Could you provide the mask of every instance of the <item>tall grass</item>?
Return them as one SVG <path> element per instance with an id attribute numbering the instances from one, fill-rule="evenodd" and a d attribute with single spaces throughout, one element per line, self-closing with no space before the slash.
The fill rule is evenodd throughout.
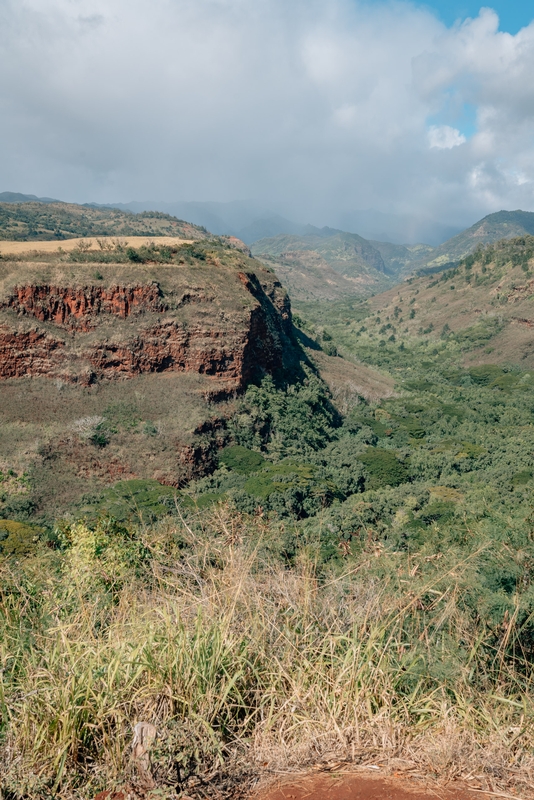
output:
<path id="1" fill-rule="evenodd" d="M 374 547 L 329 572 L 318 568 L 312 546 L 303 547 L 296 563 L 289 567 L 278 558 L 278 534 L 260 518 L 245 519 L 223 507 L 194 521 L 176 520 L 131 532 L 103 524 L 93 531 L 81 523 L 64 530 L 64 550 L 43 552 L 20 563 L 3 562 L 0 575 L 1 743 L 0 766 L 4 791 L 13 797 L 90 796 L 125 779 L 133 726 L 140 720 L 154 723 L 160 732 L 152 759 L 157 784 L 192 791 L 193 776 L 210 779 L 229 771 L 251 774 L 298 768 L 332 757 L 354 761 L 402 759 L 449 780 L 460 775 L 486 787 L 527 786 L 532 782 L 534 731 L 534 697 L 530 665 L 510 647 L 519 634 L 515 618 L 505 618 L 498 633 L 472 615 L 462 602 L 465 584 L 473 580 L 484 548 L 469 557 L 415 558 Z"/>

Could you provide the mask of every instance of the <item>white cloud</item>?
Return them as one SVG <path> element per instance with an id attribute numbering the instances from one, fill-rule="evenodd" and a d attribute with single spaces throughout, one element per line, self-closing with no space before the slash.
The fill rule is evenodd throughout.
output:
<path id="1" fill-rule="evenodd" d="M 343 210 L 358 208 L 428 214 L 447 222 L 464 222 L 501 207 L 533 209 L 534 151 L 532 128 L 534 121 L 534 24 L 513 36 L 499 32 L 496 14 L 486 9 L 475 19 L 447 30 L 428 10 L 400 1 L 359 5 L 356 0 L 139 0 L 0 0 L 0 188 L 78 200 L 183 199 L 227 200 L 254 197 L 281 210 L 315 222 L 333 222 Z M 477 108 L 477 132 L 466 141 L 455 118 L 466 102 Z M 428 129 L 428 117 L 443 122 Z"/>
<path id="2" fill-rule="evenodd" d="M 451 149 L 460 145 L 467 141 L 466 137 L 457 129 L 447 125 L 443 125 L 439 126 L 430 126 L 428 132 L 429 144 L 430 148 L 445 149 Z"/>

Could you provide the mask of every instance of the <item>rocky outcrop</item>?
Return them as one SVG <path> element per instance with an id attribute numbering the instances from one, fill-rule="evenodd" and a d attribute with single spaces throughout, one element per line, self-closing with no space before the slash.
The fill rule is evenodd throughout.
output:
<path id="1" fill-rule="evenodd" d="M 224 382 L 223 394 L 241 389 L 256 377 L 282 369 L 291 348 L 291 311 L 287 295 L 274 275 L 259 265 L 258 271 L 225 268 L 218 264 L 211 266 L 212 273 L 204 271 L 205 284 L 198 270 L 161 267 L 162 281 L 155 280 L 99 286 L 88 283 L 81 286 L 58 281 L 26 283 L 8 287 L 0 301 L 0 378 L 16 378 L 26 376 L 45 376 L 85 385 L 97 382 L 166 371 L 193 372 Z M 220 396 L 215 386 L 213 396 Z"/>
<path id="2" fill-rule="evenodd" d="M 240 382 L 243 372 L 243 346 L 236 336 L 232 336 L 219 330 L 207 329 L 201 326 L 187 327 L 174 320 L 169 320 L 150 328 L 144 329 L 138 336 L 126 342 L 97 344 L 88 354 L 95 376 L 108 378 L 127 377 L 140 374 L 167 370 L 180 371 L 190 371 Z M 264 367 L 268 370 L 269 357 L 266 353 L 263 361 Z"/>
<path id="3" fill-rule="evenodd" d="M 50 375 L 61 371 L 65 363 L 65 350 L 64 343 L 39 330 L 13 331 L 3 324 L 0 328 L 0 378 L 16 378 L 28 375 Z"/>
<path id="4" fill-rule="evenodd" d="M 95 318 L 102 314 L 109 314 L 125 319 L 132 314 L 150 311 L 165 311 L 165 306 L 161 299 L 159 286 L 155 282 L 148 285 L 126 286 L 113 286 L 108 289 L 92 286 L 81 288 L 75 288 L 66 286 L 36 285 L 16 286 L 7 300 L 0 304 L 0 308 L 11 308 L 19 315 L 33 317 L 43 322 L 50 321 L 67 328 L 87 331 L 95 327 Z"/>

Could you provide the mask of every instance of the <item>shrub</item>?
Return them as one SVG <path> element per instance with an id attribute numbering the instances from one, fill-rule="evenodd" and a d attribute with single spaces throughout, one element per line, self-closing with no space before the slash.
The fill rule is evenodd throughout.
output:
<path id="1" fill-rule="evenodd" d="M 403 422 L 401 427 L 405 429 L 410 435 L 412 437 L 419 440 L 424 438 L 426 431 L 424 427 L 416 420 L 412 420 Z"/>
<path id="2" fill-rule="evenodd" d="M 423 509 L 418 518 L 428 525 L 434 522 L 443 522 L 451 518 L 454 514 L 454 505 L 453 503 L 441 500 L 434 500 Z"/>
<path id="3" fill-rule="evenodd" d="M 36 550 L 36 545 L 39 541 L 44 533 L 44 529 L 42 528 L 7 519 L 0 519 L 0 558 L 5 557 L 20 557 L 28 555 Z"/>
<path id="4" fill-rule="evenodd" d="M 257 452 L 240 445 L 233 445 L 223 449 L 219 457 L 219 462 L 236 472 L 240 474 L 249 474 L 257 471 L 264 465 L 265 460 L 261 454 Z"/>
<path id="5" fill-rule="evenodd" d="M 396 456 L 393 451 L 376 448 L 369 448 L 357 458 L 364 466 L 370 477 L 366 484 L 366 489 L 374 489 L 385 486 L 396 486 L 409 481 L 409 474 L 405 465 Z"/>
<path id="6" fill-rule="evenodd" d="M 533 476 L 533 471 L 530 469 L 525 469 L 513 475 L 512 480 L 512 486 L 518 486 L 525 485 L 530 482 Z"/>
<path id="7" fill-rule="evenodd" d="M 470 368 L 468 372 L 469 375 L 474 382 L 479 385 L 487 385 L 503 376 L 504 371 L 500 366 L 488 364 L 490 365 L 483 365 Z"/>
<path id="8" fill-rule="evenodd" d="M 165 486 L 154 480 L 133 479 L 118 482 L 98 496 L 93 498 L 86 498 L 86 504 L 89 500 L 89 505 L 83 507 L 84 515 L 88 518 L 93 519 L 103 516 L 109 516 L 120 522 L 136 521 L 151 522 L 175 510 L 175 499 L 179 499 L 181 503 L 192 505 L 192 501 L 173 487 Z"/>

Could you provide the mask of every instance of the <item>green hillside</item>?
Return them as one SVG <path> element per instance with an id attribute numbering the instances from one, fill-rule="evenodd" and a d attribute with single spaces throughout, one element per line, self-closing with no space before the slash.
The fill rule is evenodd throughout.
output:
<path id="1" fill-rule="evenodd" d="M 517 211 L 500 211 L 489 215 L 478 221 L 474 225 L 435 248 L 430 258 L 421 259 L 420 268 L 438 268 L 451 262 L 457 262 L 465 256 L 475 251 L 477 247 L 491 244 L 499 240 L 534 234 L 534 212 Z"/>
<path id="2" fill-rule="evenodd" d="M 176 236 L 180 238 L 205 238 L 209 235 L 204 229 L 159 212 L 146 212 L 135 214 L 114 209 L 100 208 L 57 202 L 18 202 L 14 203 L 0 203 L 0 240 L 39 241 L 59 240 L 79 237 L 112 236 Z"/>
<path id="3" fill-rule="evenodd" d="M 339 274 L 349 277 L 357 277 L 364 271 L 374 270 L 382 273 L 386 272 L 385 264 L 379 251 L 365 239 L 358 235 L 327 228 L 323 228 L 320 235 L 314 233 L 301 236 L 286 234 L 281 234 L 270 239 L 263 239 L 253 243 L 252 250 L 255 255 L 267 254 L 273 256 L 278 256 L 289 251 L 313 251 L 319 253 L 330 265 Z"/>
<path id="4" fill-rule="evenodd" d="M 372 321 L 375 331 L 384 328 L 388 336 L 423 335 L 432 340 L 454 339 L 464 349 L 466 361 L 481 363 L 515 363 L 534 368 L 534 338 L 532 331 L 534 324 L 534 236 L 522 236 L 512 239 L 504 239 L 477 250 L 460 261 L 458 265 L 437 273 L 410 279 L 385 293 L 372 298 L 369 303 L 376 316 Z"/>

